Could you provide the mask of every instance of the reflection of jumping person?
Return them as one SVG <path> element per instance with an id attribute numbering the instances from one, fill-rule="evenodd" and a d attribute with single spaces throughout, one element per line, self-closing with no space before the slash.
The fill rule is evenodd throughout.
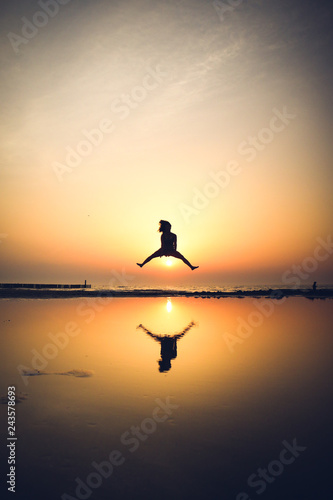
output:
<path id="1" fill-rule="evenodd" d="M 167 221 L 162 220 L 158 223 L 160 224 L 159 231 L 162 233 L 161 238 L 161 248 L 148 257 L 143 263 L 137 263 L 138 266 L 142 267 L 151 260 L 157 257 L 168 256 L 172 256 L 176 258 L 180 259 L 193 270 L 198 268 L 200 266 L 192 266 L 188 260 L 179 252 L 177 250 L 177 236 L 173 233 L 171 233 L 171 224 Z"/>
<path id="2" fill-rule="evenodd" d="M 185 335 L 195 324 L 193 321 L 186 326 L 183 331 L 173 335 L 174 336 L 165 335 L 161 335 L 155 334 L 151 332 L 141 324 L 137 328 L 137 329 L 141 328 L 144 332 L 153 338 L 153 339 L 161 344 L 161 353 L 160 351 L 161 359 L 158 361 L 159 365 L 159 371 L 164 372 L 169 371 L 171 367 L 171 360 L 177 358 L 177 341 Z"/>

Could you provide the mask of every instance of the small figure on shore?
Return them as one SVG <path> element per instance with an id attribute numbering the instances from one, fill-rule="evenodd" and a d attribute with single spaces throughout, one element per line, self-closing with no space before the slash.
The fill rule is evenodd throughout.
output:
<path id="1" fill-rule="evenodd" d="M 143 263 L 137 263 L 138 267 L 142 267 L 146 264 L 151 260 L 157 257 L 167 256 L 171 256 L 177 258 L 181 260 L 189 267 L 193 270 L 198 268 L 200 266 L 193 266 L 181 253 L 177 251 L 177 236 L 171 232 L 171 225 L 168 221 L 160 220 L 160 226 L 158 231 L 162 233 L 161 238 L 161 248 L 148 257 Z"/>
<path id="2" fill-rule="evenodd" d="M 312 287 L 313 292 L 315 292 L 317 288 L 317 283 L 315 280 Z"/>

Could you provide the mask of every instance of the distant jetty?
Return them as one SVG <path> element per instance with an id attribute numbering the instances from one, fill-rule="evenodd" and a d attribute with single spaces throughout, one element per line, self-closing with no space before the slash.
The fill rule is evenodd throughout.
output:
<path id="1" fill-rule="evenodd" d="M 0 283 L 0 289 L 33 289 L 31 290 L 40 289 L 82 289 L 91 288 L 91 284 L 87 284 L 85 279 L 85 284 L 37 284 L 15 283 Z"/>
<path id="2" fill-rule="evenodd" d="M 219 299 L 226 298 L 236 298 L 240 299 L 250 297 L 255 299 L 264 298 L 274 300 L 279 300 L 290 297 L 303 297 L 311 300 L 318 299 L 329 299 L 333 298 L 333 288 L 319 289 L 280 289 L 238 290 L 225 292 L 223 291 L 210 291 L 200 290 L 196 291 L 180 290 L 138 289 L 90 289 L 92 285 L 56 285 L 55 288 L 49 285 L 32 285 L 16 286 L 11 284 L 9 287 L 0 285 L 0 298 L 32 298 L 47 299 L 54 298 L 107 297 L 113 298 L 140 297 L 183 297 L 202 298 L 206 299 L 213 298 Z"/>

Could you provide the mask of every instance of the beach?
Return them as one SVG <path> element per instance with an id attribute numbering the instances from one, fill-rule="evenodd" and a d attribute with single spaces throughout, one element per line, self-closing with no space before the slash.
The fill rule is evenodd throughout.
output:
<path id="1" fill-rule="evenodd" d="M 278 300 L 290 297 L 303 297 L 309 299 L 329 299 L 333 298 L 333 287 L 327 287 L 314 290 L 311 288 L 289 288 L 277 287 L 271 288 L 267 287 L 245 288 L 239 289 L 217 290 L 210 287 L 194 289 L 189 289 L 189 287 L 175 289 L 162 287 L 158 288 L 122 287 L 116 288 L 101 287 L 87 288 L 71 288 L 70 285 L 57 288 L 41 288 L 37 285 L 28 287 L 0 286 L 0 298 L 32 298 L 47 299 L 51 298 L 100 297 L 123 297 L 127 298 L 134 297 L 170 297 L 219 298 L 243 298 L 247 297 L 258 298 L 267 298 L 273 300 Z"/>
<path id="2" fill-rule="evenodd" d="M 306 300 L 302 297 L 289 296 L 287 300 L 248 296 L 240 300 L 229 296 L 221 300 L 190 296 L 172 296 L 85 296 L 44 300 L 11 298 L 0 300 L 4 352 L 1 373 L 2 418 L 6 418 L 7 388 L 13 386 L 16 392 L 16 498 L 61 499 L 159 498 L 164 499 L 251 499 L 261 497 L 276 500 L 324 498 L 329 489 L 331 445 L 329 437 L 333 415 L 331 382 L 333 371 L 331 364 L 333 304 L 330 300 Z"/>

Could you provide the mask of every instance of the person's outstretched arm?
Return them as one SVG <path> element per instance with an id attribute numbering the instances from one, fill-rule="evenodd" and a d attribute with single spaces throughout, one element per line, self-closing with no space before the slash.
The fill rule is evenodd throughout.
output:
<path id="1" fill-rule="evenodd" d="M 162 337 L 163 336 L 157 335 L 151 332 L 141 324 L 137 326 L 137 329 L 141 328 L 144 332 L 153 338 L 154 340 L 159 341 Z"/>
<path id="2" fill-rule="evenodd" d="M 173 338 L 175 338 L 177 340 L 183 337 L 192 327 L 196 325 L 197 324 L 193 321 L 186 326 L 183 331 L 178 333 L 178 334 L 173 336 Z"/>

